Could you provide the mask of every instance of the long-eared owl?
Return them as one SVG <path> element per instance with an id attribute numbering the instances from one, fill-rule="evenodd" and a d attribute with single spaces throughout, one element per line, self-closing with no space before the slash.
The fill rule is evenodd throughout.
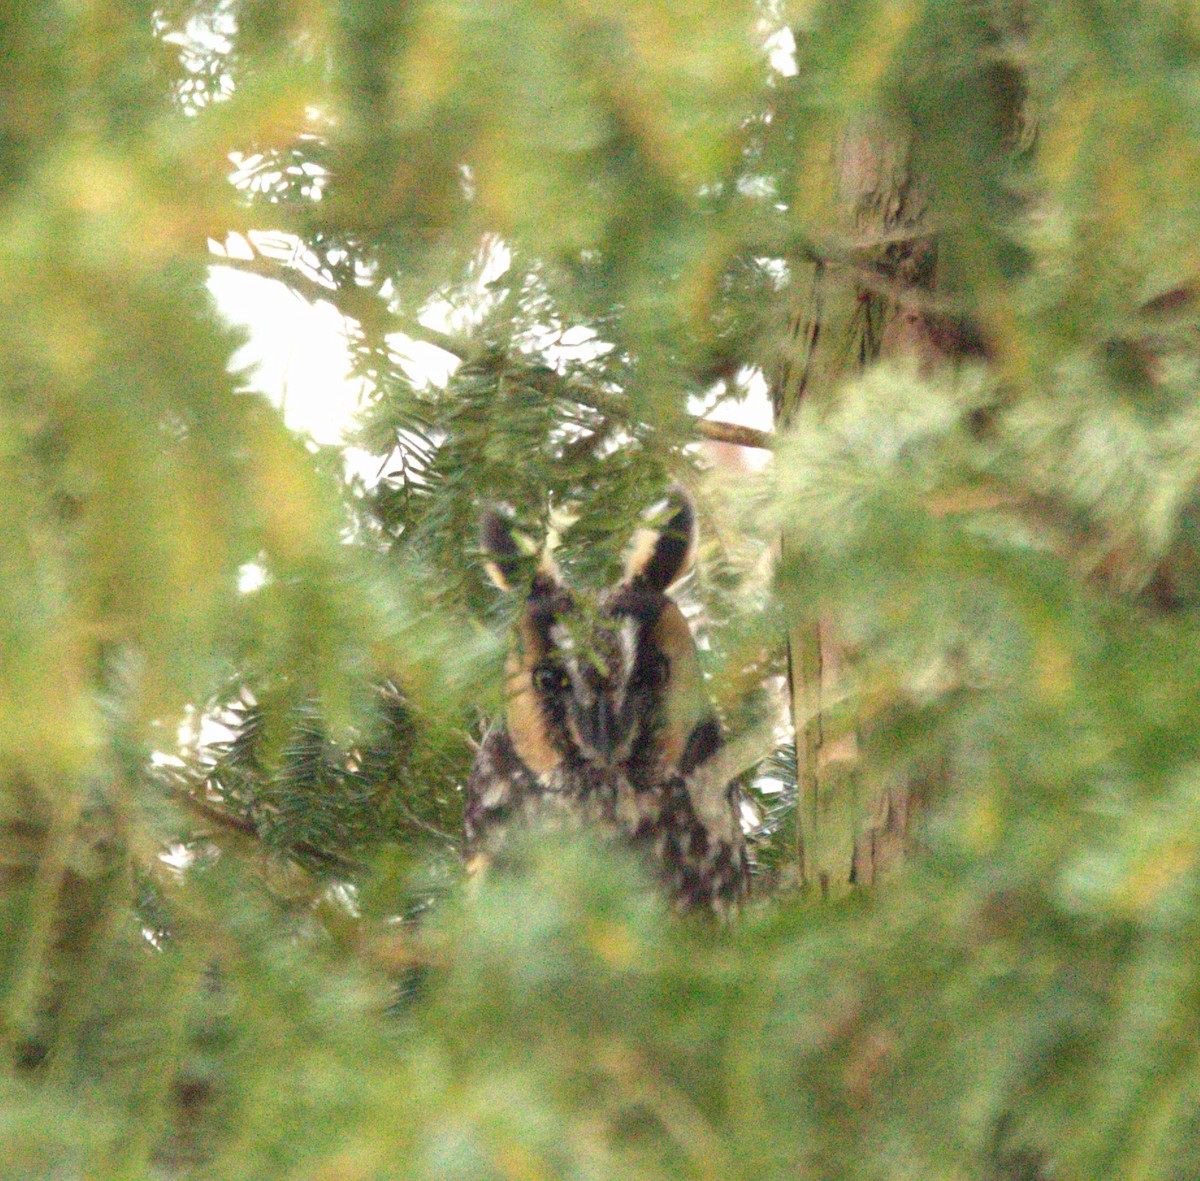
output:
<path id="1" fill-rule="evenodd" d="M 468 863 L 488 860 L 503 844 L 512 825 L 595 826 L 646 852 L 669 890 L 684 907 L 726 908 L 747 893 L 748 867 L 736 792 L 720 780 L 720 728 L 706 698 L 694 639 L 679 607 L 665 592 L 688 571 L 695 547 L 695 511 L 686 497 L 674 490 L 646 527 L 636 532 L 622 579 L 595 599 L 577 595 L 564 584 L 548 553 L 543 553 L 529 582 L 506 667 L 506 718 L 485 736 L 466 788 L 465 847 Z M 484 516 L 481 533 L 490 576 L 503 589 L 512 590 L 522 571 L 522 550 L 508 520 L 494 510 Z"/>

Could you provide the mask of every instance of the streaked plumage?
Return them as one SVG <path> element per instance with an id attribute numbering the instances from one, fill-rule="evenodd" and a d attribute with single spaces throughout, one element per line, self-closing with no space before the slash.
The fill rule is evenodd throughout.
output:
<path id="1" fill-rule="evenodd" d="M 568 590 L 547 555 L 543 556 L 529 586 L 506 667 L 507 718 L 486 736 L 468 782 L 465 833 L 468 859 L 485 860 L 500 848 L 513 824 L 597 827 L 647 851 L 672 894 L 684 905 L 724 907 L 745 895 L 748 870 L 735 793 L 719 780 L 720 729 L 706 699 L 694 641 L 678 605 L 665 592 L 687 571 L 693 551 L 695 514 L 690 502 L 675 492 L 657 514 L 660 523 L 636 534 L 623 578 L 593 601 Z M 490 512 L 483 521 L 482 538 L 493 580 L 508 590 L 519 576 L 522 554 L 507 519 Z"/>

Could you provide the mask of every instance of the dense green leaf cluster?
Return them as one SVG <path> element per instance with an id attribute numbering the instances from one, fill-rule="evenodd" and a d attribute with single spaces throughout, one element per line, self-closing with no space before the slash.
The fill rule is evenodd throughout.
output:
<path id="1" fill-rule="evenodd" d="M 595 0 L 567 5 L 459 0 L 172 0 L 164 5 L 36 0 L 4 6 L 0 40 L 0 1178 L 1137 1178 L 1184 1181 L 1200 1172 L 1200 629 L 1200 245 L 1200 12 L 1181 2 L 885 0 L 775 4 Z M 533 550 L 549 535 L 568 581 L 609 582 L 640 513 L 678 479 L 696 495 L 703 529 L 696 573 L 681 591 L 750 808 L 760 870 L 756 898 L 728 925 L 675 914 L 619 849 L 534 841 L 509 871 L 463 883 L 457 856 L 462 787 L 483 725 L 499 710 L 508 605 L 486 585 L 475 530 L 485 505 L 507 506 Z M 213 262 L 271 279 L 341 312 L 366 402 L 352 442 L 370 464 L 304 443 L 229 364 L 238 344 L 204 289 Z M 711 446 L 697 412 L 766 388 L 778 412 L 771 464 L 756 475 Z M 874 881 L 822 879 L 828 849 L 871 865 Z M 904 857 L 861 858 L 901 830 Z"/>

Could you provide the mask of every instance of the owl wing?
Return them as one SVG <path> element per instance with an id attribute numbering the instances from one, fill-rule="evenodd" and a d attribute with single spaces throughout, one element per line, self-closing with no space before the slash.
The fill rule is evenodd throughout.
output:
<path id="1" fill-rule="evenodd" d="M 516 754 L 505 727 L 498 724 L 485 735 L 467 781 L 464 822 L 464 853 L 469 868 L 474 869 L 481 863 L 486 849 L 502 842 L 507 828 L 515 813 L 521 813 L 525 797 L 536 788 L 531 776 Z"/>
<path id="2" fill-rule="evenodd" d="M 737 904 L 747 896 L 750 882 L 749 863 L 738 815 L 737 788 L 718 783 L 712 775 L 718 768 L 710 765 L 687 776 L 674 775 L 656 789 L 657 817 L 650 823 L 643 823 L 633 835 L 633 843 L 649 849 L 675 897 L 687 908 L 710 908 L 720 912 Z"/>

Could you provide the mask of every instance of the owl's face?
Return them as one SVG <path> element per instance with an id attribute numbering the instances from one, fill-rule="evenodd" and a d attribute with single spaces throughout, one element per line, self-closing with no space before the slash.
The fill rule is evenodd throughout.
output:
<path id="1" fill-rule="evenodd" d="M 688 774 L 717 748 L 717 726 L 707 709 L 694 641 L 681 611 L 666 592 L 687 570 L 693 548 L 694 510 L 682 497 L 669 500 L 657 526 L 638 533 L 622 580 L 593 599 L 568 590 L 551 564 L 543 559 L 532 580 L 507 664 L 507 730 L 520 760 L 543 781 L 561 778 L 582 767 L 604 775 L 618 775 L 635 786 L 650 785 L 676 773 Z M 520 555 L 506 520 L 492 513 L 484 522 L 484 544 L 491 558 L 493 578 L 504 586 Z"/>

